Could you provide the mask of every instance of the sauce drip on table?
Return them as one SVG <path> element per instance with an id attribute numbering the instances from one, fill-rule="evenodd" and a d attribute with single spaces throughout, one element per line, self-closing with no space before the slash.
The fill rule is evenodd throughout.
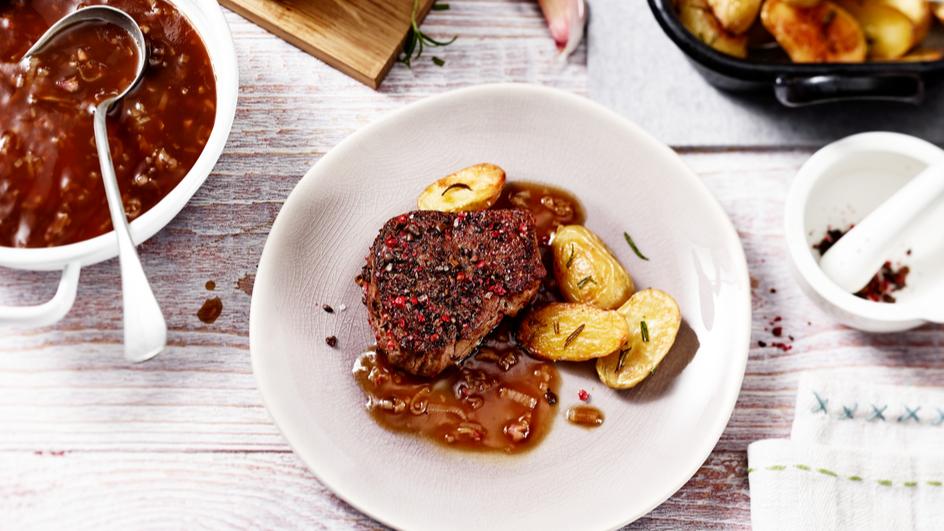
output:
<path id="1" fill-rule="evenodd" d="M 49 247 L 81 241 L 112 230 L 92 132 L 92 107 L 122 89 L 133 76 L 137 53 L 128 34 L 106 23 L 82 23 L 63 33 L 28 62 L 20 62 L 23 55 L 54 21 L 83 5 L 106 3 L 126 11 L 141 25 L 150 50 L 142 82 L 117 105 L 108 119 L 109 142 L 126 214 L 131 221 L 155 205 L 181 181 L 199 157 L 212 131 L 216 112 L 216 87 L 206 48 L 187 20 L 165 0 L 136 1 L 14 0 L 0 3 L 0 247 Z"/>
<path id="2" fill-rule="evenodd" d="M 506 319 L 483 342 L 479 350 L 459 367 L 452 368 L 435 380 L 427 380 L 409 375 L 391 366 L 381 352 L 369 351 L 358 357 L 353 371 L 355 379 L 367 397 L 367 410 L 380 425 L 391 430 L 417 434 L 453 448 L 469 450 L 515 453 L 532 448 L 543 439 L 556 416 L 560 378 L 555 363 L 533 359 L 515 343 L 513 331 L 517 329 L 517 319 Z M 541 253 L 548 272 L 552 271 L 552 258 L 549 244 L 555 230 L 563 225 L 584 223 L 585 213 L 578 200 L 567 191 L 542 183 L 508 182 L 493 209 L 528 209 L 535 218 Z M 539 305 L 561 299 L 552 274 L 547 274 L 534 304 Z"/>

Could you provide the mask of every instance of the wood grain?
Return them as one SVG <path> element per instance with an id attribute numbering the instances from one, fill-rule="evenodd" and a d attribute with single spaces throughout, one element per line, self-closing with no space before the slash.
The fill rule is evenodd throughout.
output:
<path id="1" fill-rule="evenodd" d="M 410 28 L 413 15 L 414 0 L 221 0 L 221 4 L 244 16 L 283 39 L 366 85 L 377 89 L 392 66 Z M 417 22 L 422 22 L 435 0 L 421 0 L 416 15 Z"/>
<path id="2" fill-rule="evenodd" d="M 424 28 L 437 37 L 459 34 L 458 42 L 444 51 L 445 68 L 422 61 L 411 70 L 394 67 L 380 92 L 372 91 L 231 13 L 243 87 L 233 133 L 217 169 L 183 212 L 164 230 L 140 248 L 142 259 L 169 320 L 171 348 L 153 361 L 136 367 L 122 361 L 118 267 L 114 260 L 83 270 L 76 307 L 55 327 L 25 331 L 0 331 L 0 529 L 257 528 L 374 529 L 381 528 L 327 491 L 291 451 L 266 413 L 251 373 L 247 334 L 251 284 L 268 230 L 287 195 L 310 166 L 347 135 L 389 111 L 429 95 L 482 82 L 514 81 L 544 84 L 580 94 L 587 92 L 583 49 L 568 64 L 558 62 L 536 3 L 529 0 L 451 0 L 451 10 L 431 13 Z M 797 381 L 803 372 L 838 368 L 861 379 L 939 385 L 944 379 L 944 327 L 927 327 L 908 334 L 872 336 L 841 328 L 813 307 L 791 280 L 781 230 L 783 201 L 792 178 L 811 151 L 687 150 L 682 156 L 720 200 L 743 239 L 751 273 L 754 278 L 754 342 L 737 408 L 718 446 L 698 473 L 671 499 L 634 525 L 633 529 L 748 529 L 750 516 L 745 449 L 753 440 L 788 436 Z M 52 295 L 56 275 L 0 270 L 0 303 L 37 302 Z M 768 320 L 781 315 L 786 333 L 797 337 L 790 352 L 757 347 L 757 340 L 770 340 Z M 223 315 L 211 326 L 198 321 L 195 313 L 208 295 L 223 298 Z M 218 283 L 212 295 L 203 288 L 208 279 Z"/>

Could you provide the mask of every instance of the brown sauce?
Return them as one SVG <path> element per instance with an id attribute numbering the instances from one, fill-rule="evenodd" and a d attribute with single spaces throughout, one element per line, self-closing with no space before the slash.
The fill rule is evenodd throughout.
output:
<path id="1" fill-rule="evenodd" d="M 516 319 L 506 319 L 483 343 L 476 353 L 462 364 L 431 381 L 409 375 L 389 365 L 382 352 L 365 352 L 355 363 L 354 378 L 367 396 L 367 408 L 373 418 L 382 426 L 393 431 L 413 433 L 453 448 L 468 450 L 516 453 L 532 448 L 544 438 L 556 417 L 560 377 L 555 363 L 533 359 L 515 344 L 512 331 L 517 329 Z M 494 209 L 527 209 L 534 215 L 543 260 L 548 274 L 535 301 L 538 305 L 561 299 L 552 274 L 550 243 L 554 231 L 562 225 L 581 224 L 585 221 L 585 212 L 575 196 L 562 189 L 538 183 L 513 182 L 506 185 Z"/>
<path id="2" fill-rule="evenodd" d="M 524 354 L 508 337 L 506 331 L 499 331 L 460 367 L 451 369 L 435 380 L 430 381 L 408 375 L 388 365 L 382 353 L 367 352 L 358 359 L 354 369 L 355 379 L 367 395 L 367 408 L 375 420 L 384 427 L 397 431 L 415 433 L 445 445 L 460 449 L 514 453 L 533 447 L 543 439 L 553 422 L 556 406 L 550 405 L 559 388 L 559 375 L 553 363 L 538 361 Z"/>
<path id="3" fill-rule="evenodd" d="M 602 425 L 605 419 L 604 414 L 599 409 L 592 406 L 580 405 L 569 408 L 566 415 L 569 422 L 583 427 L 594 428 Z"/>
<path id="4" fill-rule="evenodd" d="M 223 305 L 221 299 L 218 297 L 214 297 L 206 300 L 198 311 L 197 314 L 198 318 L 204 323 L 211 324 L 216 321 L 221 314 L 223 309 Z"/>
<path id="5" fill-rule="evenodd" d="M 124 88 L 135 72 L 136 51 L 130 37 L 115 26 L 102 23 L 82 23 L 61 34 L 28 62 L 20 61 L 23 55 L 54 21 L 82 6 L 105 3 L 126 11 L 141 25 L 150 51 L 142 82 L 115 107 L 108 119 L 109 142 L 124 207 L 130 221 L 152 208 L 184 178 L 201 154 L 213 128 L 216 112 L 216 86 L 206 47 L 188 21 L 167 0 L 9 0 L 0 2 L 0 247 L 49 247 L 81 241 L 110 231 L 111 223 L 94 142 L 91 107 Z"/>

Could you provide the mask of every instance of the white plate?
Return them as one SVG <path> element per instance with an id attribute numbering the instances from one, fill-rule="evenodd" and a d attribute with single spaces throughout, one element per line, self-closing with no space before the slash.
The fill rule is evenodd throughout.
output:
<path id="1" fill-rule="evenodd" d="M 413 529 L 613 529 L 643 516 L 678 490 L 700 467 L 718 440 L 732 412 L 744 374 L 750 335 L 750 287 L 743 251 L 729 219 L 696 176 L 671 151 L 634 126 L 587 100 L 555 90 L 519 85 L 489 85 L 453 92 L 411 105 L 354 134 L 321 159 L 292 192 L 274 224 L 259 265 L 250 315 L 250 337 L 253 368 L 267 407 L 291 445 L 321 481 L 351 505 L 393 527 Z M 547 438 L 535 450 L 516 456 L 455 452 L 415 437 L 388 432 L 376 425 L 363 408 L 364 398 L 350 375 L 354 358 L 373 340 L 354 280 L 377 231 L 388 218 L 414 208 L 416 196 L 431 180 L 482 160 L 503 165 L 511 180 L 545 181 L 576 192 L 588 211 L 588 226 L 604 238 L 641 287 L 656 286 L 675 295 L 689 328 L 681 334 L 680 344 L 651 379 L 633 391 L 618 394 L 599 383 L 590 364 L 563 366 L 559 415 Z M 605 424 L 592 432 L 569 424 L 561 417 L 583 387 L 607 416 Z M 652 261 L 639 261 L 623 241 L 622 231 L 629 232 Z M 328 315 L 320 307 L 326 303 L 349 310 Z M 325 337 L 337 335 L 338 349 L 326 347 Z"/>

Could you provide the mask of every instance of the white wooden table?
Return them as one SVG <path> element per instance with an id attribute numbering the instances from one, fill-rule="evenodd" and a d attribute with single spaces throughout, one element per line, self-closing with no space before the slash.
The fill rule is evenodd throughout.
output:
<path id="1" fill-rule="evenodd" d="M 582 50 L 564 67 L 558 63 L 535 1 L 527 0 L 451 0 L 452 10 L 433 13 L 424 28 L 434 36 L 461 35 L 455 45 L 440 53 L 448 62 L 442 69 L 422 59 L 411 71 L 397 66 L 379 93 L 371 91 L 230 13 L 240 64 L 240 102 L 233 133 L 215 172 L 178 218 L 139 250 L 170 326 L 170 348 L 153 362 L 132 366 L 123 361 L 117 262 L 113 261 L 83 270 L 77 303 L 69 316 L 55 327 L 22 333 L 0 332 L 0 529 L 169 528 L 374 528 L 379 526 L 341 501 L 319 483 L 291 451 L 265 411 L 251 372 L 248 348 L 248 312 L 254 272 L 270 226 L 287 195 L 310 166 L 347 135 L 393 109 L 432 94 L 483 82 L 514 81 L 544 84 L 581 94 L 586 92 L 585 54 Z M 743 389 L 731 422 L 710 459 L 679 493 L 631 528 L 749 528 L 749 498 L 745 449 L 755 439 L 788 436 L 797 379 L 802 371 L 844 367 L 851 376 L 929 385 L 944 382 L 944 328 L 928 327 L 909 334 L 870 336 L 838 327 L 803 297 L 789 276 L 781 231 L 782 204 L 790 180 L 809 151 L 679 150 L 722 203 L 742 235 L 754 282 L 754 341 Z M 34 303 L 51 296 L 57 276 L 0 270 L 0 303 Z M 774 316 L 782 316 L 785 333 L 796 337 L 791 351 L 757 347 L 757 341 L 772 341 L 765 327 Z M 211 279 L 225 307 L 215 324 L 203 324 L 195 314 L 209 294 L 203 287 Z"/>

